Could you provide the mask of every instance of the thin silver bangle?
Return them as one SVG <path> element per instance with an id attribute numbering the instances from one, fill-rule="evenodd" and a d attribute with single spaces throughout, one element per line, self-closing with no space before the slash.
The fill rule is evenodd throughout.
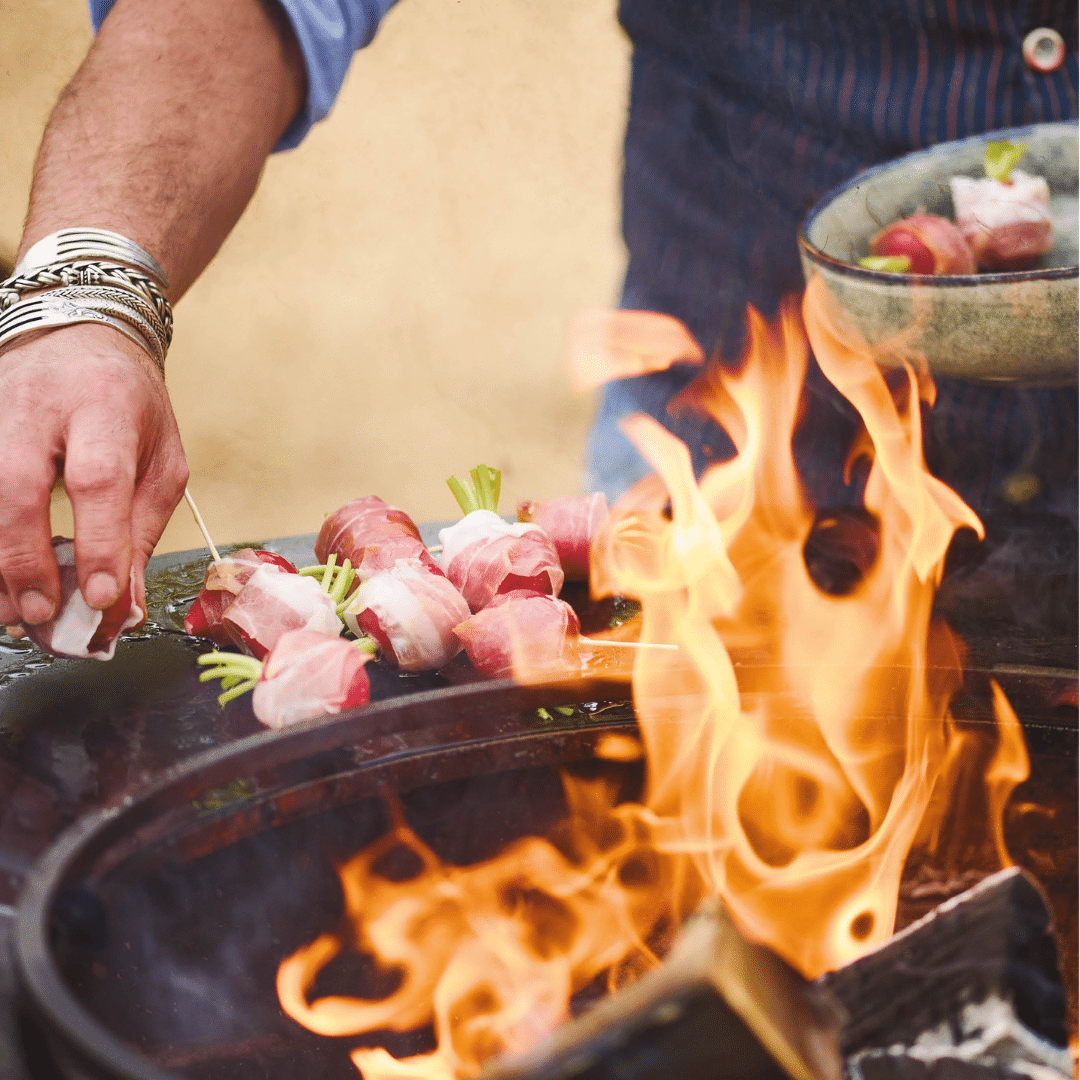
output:
<path id="1" fill-rule="evenodd" d="M 100 259 L 117 262 L 142 271 L 157 280 L 165 293 L 169 286 L 164 270 L 153 256 L 138 244 L 119 233 L 102 229 L 76 227 L 60 230 L 41 239 L 30 247 L 15 268 L 14 276 L 20 276 L 30 271 L 57 263 L 88 259 Z"/>

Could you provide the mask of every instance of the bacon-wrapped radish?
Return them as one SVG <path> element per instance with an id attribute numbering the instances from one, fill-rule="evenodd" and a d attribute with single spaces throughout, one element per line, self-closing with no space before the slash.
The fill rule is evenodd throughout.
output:
<path id="1" fill-rule="evenodd" d="M 950 184 L 957 224 L 971 247 L 978 266 L 988 270 L 1021 269 L 1031 265 L 1037 257 L 1051 250 L 1053 226 L 1049 203 L 1050 191 L 1045 178 L 1032 176 L 1016 168 L 1026 151 L 1025 144 L 999 140 L 987 144 L 984 162 L 986 177 L 980 179 L 958 176 L 951 179 Z"/>
<path id="2" fill-rule="evenodd" d="M 499 471 L 481 464 L 472 470 L 472 491 L 452 477 L 447 481 L 465 516 L 458 524 L 440 531 L 439 538 L 443 548 L 440 559 L 441 569 L 464 597 L 471 611 L 476 612 L 487 606 L 497 594 L 520 590 L 558 595 L 565 578 L 556 549 L 542 529 L 530 523 L 508 524 L 496 513 L 501 479 Z"/>
<path id="3" fill-rule="evenodd" d="M 867 268 L 928 275 L 972 274 L 976 272 L 976 263 L 970 247 L 961 230 L 952 222 L 940 216 L 920 212 L 894 223 L 877 233 L 870 241 L 871 257 L 859 263 Z M 906 267 L 902 263 L 903 258 L 908 260 Z M 885 258 L 891 262 L 890 266 L 884 263 Z"/>
<path id="4" fill-rule="evenodd" d="M 283 573 L 295 574 L 297 570 L 289 560 L 274 552 L 245 548 L 209 564 L 205 575 L 203 588 L 192 604 L 184 620 L 184 631 L 192 635 L 207 638 L 223 648 L 233 643 L 222 622 L 223 613 L 234 601 L 255 570 L 264 565 Z"/>
<path id="5" fill-rule="evenodd" d="M 527 672 L 531 676 L 542 675 L 545 670 L 564 671 L 567 664 L 576 661 L 577 643 L 580 626 L 576 613 L 567 603 L 552 596 L 521 591 L 498 595 L 491 604 L 455 628 L 454 632 L 463 644 L 467 656 L 478 672 L 491 679 L 513 676 L 515 670 Z"/>
<path id="6" fill-rule="evenodd" d="M 427 551 L 414 522 L 401 510 L 388 504 L 377 496 L 367 496 L 349 502 L 327 518 L 320 529 L 315 545 L 316 556 L 323 564 L 333 555 L 350 561 L 359 582 L 380 571 L 388 569 L 400 558 L 417 558 L 435 565 Z"/>
<path id="7" fill-rule="evenodd" d="M 358 636 L 366 635 L 376 642 L 383 660 L 403 671 L 411 673 L 438 669 L 450 661 L 461 649 L 461 643 L 454 634 L 454 627 L 469 618 L 470 610 L 464 598 L 439 569 L 417 558 L 399 560 L 390 568 L 374 575 L 361 584 L 344 608 L 343 616 L 347 625 Z"/>
<path id="8" fill-rule="evenodd" d="M 209 653 L 198 658 L 198 664 L 209 668 L 200 675 L 200 682 L 221 678 L 224 689 L 218 700 L 222 705 L 253 689 L 252 708 L 257 718 L 266 726 L 276 728 L 295 722 L 338 713 L 342 710 L 366 704 L 370 697 L 370 685 L 364 666 L 372 657 L 362 644 L 308 630 L 293 630 L 282 635 L 263 663 L 253 657 L 227 653 Z"/>
<path id="9" fill-rule="evenodd" d="M 260 566 L 255 570 L 233 602 L 224 612 L 222 622 L 231 640 L 242 650 L 259 659 L 265 658 L 285 632 L 304 629 L 335 637 L 341 633 L 342 623 L 337 614 L 337 603 L 316 578 L 294 574 L 286 574 L 267 566 Z"/>
<path id="10" fill-rule="evenodd" d="M 961 176 L 952 178 L 950 184 L 957 224 L 971 247 L 979 267 L 988 270 L 1024 269 L 1052 248 L 1053 222 L 1049 204 L 1050 190 L 1046 180 L 1009 167 L 1005 169 L 991 167 L 990 150 L 998 144 L 992 144 L 988 150 L 987 177 L 979 179 Z M 1017 162 L 1024 149 L 1004 142 L 1004 146 L 1016 151 L 1009 159 Z"/>
<path id="11" fill-rule="evenodd" d="M 55 656 L 108 660 L 113 657 L 118 637 L 125 630 L 141 626 L 146 615 L 134 600 L 134 571 L 126 587 L 114 603 L 103 611 L 89 607 L 79 589 L 75 561 L 74 541 L 61 537 L 53 537 L 52 543 L 60 574 L 60 598 L 55 617 L 42 625 L 17 624 L 24 634 L 40 648 Z"/>
<path id="12" fill-rule="evenodd" d="M 608 515 L 607 498 L 602 492 L 585 495 L 562 497 L 547 501 L 526 501 L 518 504 L 518 522 L 538 524 L 554 545 L 567 580 L 588 580 L 589 574 L 591 540 Z"/>

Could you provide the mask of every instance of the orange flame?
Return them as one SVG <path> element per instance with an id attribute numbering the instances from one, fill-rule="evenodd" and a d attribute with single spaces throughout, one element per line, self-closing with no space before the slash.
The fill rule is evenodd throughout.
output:
<path id="1" fill-rule="evenodd" d="M 844 963 L 891 935 L 903 862 L 925 812 L 946 752 L 946 706 L 961 677 L 957 647 L 945 627 L 930 627 L 930 605 L 950 539 L 960 524 L 982 531 L 975 514 L 923 468 L 918 383 L 911 370 L 899 405 L 869 351 L 840 334 L 821 284 L 813 283 L 804 301 L 805 335 L 794 305 L 786 306 L 776 327 L 751 314 L 749 362 L 737 377 L 713 369 L 699 399 L 732 434 L 737 456 L 710 469 L 697 487 L 685 448 L 651 419 L 636 417 L 627 432 L 665 481 L 671 498 L 671 523 L 655 519 L 650 534 L 638 514 L 610 539 L 616 586 L 643 599 L 642 640 L 676 642 L 691 661 L 643 650 L 634 670 L 635 703 L 646 742 L 650 773 L 649 807 L 661 821 L 657 839 L 662 849 L 686 853 L 750 935 L 766 942 L 810 976 Z M 863 452 L 873 454 L 864 505 L 881 526 L 878 556 L 853 593 L 839 598 L 824 594 L 809 576 L 803 548 L 816 516 L 801 491 L 790 447 L 808 355 L 807 336 L 823 371 L 859 410 L 868 438 Z"/>
<path id="2" fill-rule="evenodd" d="M 704 892 L 719 894 L 748 936 L 768 944 L 810 977 L 851 960 L 891 935 L 903 863 L 917 834 L 932 836 L 950 804 L 942 785 L 956 775 L 962 744 L 947 710 L 962 677 L 962 644 L 930 614 L 950 538 L 961 525 L 983 532 L 974 513 L 923 465 L 920 399 L 933 399 L 928 377 L 905 364 L 895 387 L 842 321 L 822 282 L 812 282 L 800 307 L 788 302 L 773 325 L 750 311 L 747 361 L 737 376 L 710 365 L 695 383 L 687 403 L 708 410 L 731 436 L 737 453 L 695 480 L 687 447 L 649 417 L 631 417 L 625 430 L 657 472 L 617 506 L 608 532 L 594 547 L 595 584 L 641 599 L 639 648 L 632 651 L 634 698 L 649 771 L 645 805 L 620 803 L 607 781 L 563 777 L 572 819 L 557 839 L 525 838 L 484 864 L 446 867 L 400 819 L 392 832 L 339 868 L 346 904 L 346 929 L 322 936 L 281 963 L 277 991 L 284 1011 L 314 1032 L 338 1036 L 433 1025 L 439 1042 L 434 1052 L 398 1061 L 381 1049 L 355 1049 L 352 1059 L 368 1080 L 469 1078 L 496 1054 L 527 1047 L 567 1016 L 572 996 L 601 978 L 612 989 L 656 963 L 663 944 Z M 838 529 L 837 521 L 821 521 L 803 493 L 791 450 L 810 347 L 823 371 L 859 411 L 864 429 L 849 456 L 868 465 L 861 524 L 869 538 L 856 578 L 836 596 L 815 585 L 805 552 L 813 530 Z M 1004 864 L 1003 810 L 1011 791 L 1028 773 L 1022 732 L 1003 694 L 994 687 L 999 744 L 984 780 L 994 846 Z M 395 991 L 380 1000 L 312 995 L 321 968 L 348 946 L 404 973 Z M 637 744 L 618 735 L 601 752 L 614 760 L 633 759 Z M 414 865 L 408 875 L 387 875 L 382 863 L 393 852 L 406 852 Z"/>

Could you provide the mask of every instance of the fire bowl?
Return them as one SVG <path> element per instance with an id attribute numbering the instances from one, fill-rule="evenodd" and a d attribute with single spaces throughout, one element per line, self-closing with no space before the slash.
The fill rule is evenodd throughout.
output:
<path id="1" fill-rule="evenodd" d="M 940 144 L 865 171 L 825 196 L 809 214 L 798 237 L 805 278 L 820 274 L 842 308 L 871 346 L 880 345 L 906 356 L 924 355 L 933 372 L 944 376 L 1050 384 L 1076 383 L 1078 347 L 1077 124 L 1064 122 L 1032 125 Z M 887 225 L 920 209 L 953 218 L 949 179 L 956 175 L 982 176 L 986 143 L 1000 139 L 1026 143 L 1027 152 L 1021 168 L 1048 179 L 1054 223 L 1054 247 L 1038 267 L 1027 271 L 946 276 L 883 273 L 860 268 L 857 261 L 868 253 L 869 238 Z"/>
<path id="2" fill-rule="evenodd" d="M 187 761 L 128 804 L 86 817 L 63 836 L 32 874 L 20 903 L 13 949 L 24 1014 L 24 1042 L 32 1074 L 148 1080 L 168 1077 L 231 1078 L 318 1076 L 358 1078 L 347 1051 L 359 1042 L 311 1035 L 280 1011 L 274 979 L 279 961 L 338 923 L 343 901 L 334 866 L 389 830 L 386 793 L 391 791 L 419 836 L 446 862 L 461 866 L 491 857 L 517 836 L 548 833 L 567 813 L 558 770 L 566 766 L 605 770 L 633 799 L 640 795 L 644 768 L 634 752 L 621 761 L 597 759 L 599 745 L 614 738 L 623 751 L 636 748 L 636 726 L 630 704 L 604 702 L 612 683 L 526 689 L 495 683 L 429 692 L 251 738 Z M 346 973 L 352 992 L 379 994 L 371 970 Z M 396 1053 L 418 1053 L 431 1048 L 399 1034 L 383 1042 Z"/>
<path id="3" fill-rule="evenodd" d="M 332 719 L 261 734 L 179 764 L 153 786 L 116 807 L 86 817 L 64 835 L 33 871 L 20 902 L 14 940 L 14 962 L 23 1008 L 23 1039 L 33 1075 L 131 1080 L 289 1078 L 306 1075 L 357 1080 L 349 1052 L 376 1042 L 400 1058 L 432 1050 L 430 1029 L 368 1037 L 329 1038 L 312 1034 L 282 1013 L 274 981 L 280 962 L 321 935 L 342 928 L 344 898 L 335 867 L 390 831 L 395 803 L 413 831 L 446 864 L 465 867 L 489 859 L 521 836 L 554 836 L 569 814 L 560 773 L 598 780 L 621 801 L 639 799 L 645 782 L 634 712 L 627 701 L 612 701 L 611 682 L 525 688 L 499 683 L 455 687 L 388 701 Z M 1052 804 L 1048 814 L 1026 814 L 1005 838 L 1026 837 L 1027 859 L 1048 890 L 1066 898 L 1058 923 L 1075 948 L 1075 864 L 1058 856 L 1075 848 L 1075 728 L 1035 727 L 1028 731 L 1033 770 L 1050 788 L 1024 794 L 1033 807 Z M 898 927 L 988 874 L 996 865 L 941 874 L 908 861 Z M 320 973 L 317 994 L 380 998 L 391 991 L 386 972 L 357 955 Z"/>

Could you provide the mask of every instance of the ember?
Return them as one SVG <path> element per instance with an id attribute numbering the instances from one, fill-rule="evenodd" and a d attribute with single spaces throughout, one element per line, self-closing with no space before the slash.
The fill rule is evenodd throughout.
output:
<path id="1" fill-rule="evenodd" d="M 338 932 L 324 934 L 280 964 L 277 991 L 284 1011 L 314 1032 L 338 1036 L 434 1025 L 439 1045 L 431 1054 L 399 1060 L 380 1049 L 358 1049 L 352 1057 L 366 1079 L 469 1077 L 497 1054 L 525 1049 L 571 1014 L 574 998 L 600 978 L 612 990 L 654 966 L 676 928 L 706 893 L 720 896 L 740 929 L 811 978 L 846 964 L 887 940 L 893 932 L 901 872 L 915 837 L 932 834 L 939 819 L 963 812 L 944 785 L 956 776 L 963 744 L 953 728 L 948 706 L 962 680 L 962 642 L 931 616 L 932 599 L 954 531 L 965 526 L 981 534 L 978 517 L 923 464 L 920 400 L 932 394 L 930 381 L 907 366 L 887 380 L 869 351 L 838 325 L 822 282 L 813 282 L 800 308 L 790 301 L 772 326 L 751 311 L 748 356 L 738 376 L 710 366 L 695 383 L 687 404 L 707 411 L 730 432 L 737 453 L 695 481 L 687 448 L 651 419 L 634 416 L 625 430 L 660 475 L 618 509 L 607 535 L 594 543 L 594 584 L 641 600 L 640 645 L 634 652 L 634 696 L 650 771 L 643 804 L 622 803 L 600 782 L 564 781 L 572 819 L 557 837 L 524 839 L 488 862 L 458 868 L 440 863 L 404 824 L 339 867 L 348 917 Z M 810 346 L 824 373 L 859 411 L 864 429 L 849 453 L 848 476 L 866 476 L 853 555 L 840 587 L 825 587 L 815 556 L 824 525 L 803 492 L 791 451 Z M 1014 714 L 996 689 L 997 749 L 981 783 L 999 863 L 1008 864 L 1001 821 L 1008 794 L 1027 774 L 1027 756 Z M 401 983 L 383 1000 L 312 996 L 319 970 L 348 948 L 402 971 Z M 526 643 L 513 658 L 519 675 L 532 667 Z M 391 854 L 408 870 L 387 868 Z"/>

